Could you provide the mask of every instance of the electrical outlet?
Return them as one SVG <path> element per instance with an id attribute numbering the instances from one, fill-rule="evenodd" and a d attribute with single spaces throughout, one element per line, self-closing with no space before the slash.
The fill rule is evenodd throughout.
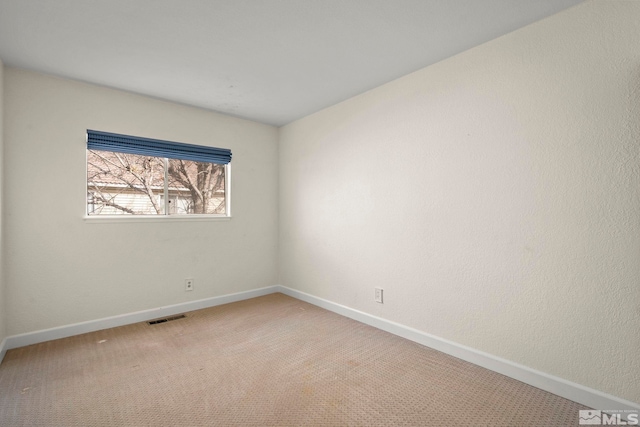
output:
<path id="1" fill-rule="evenodd" d="M 185 291 L 193 291 L 194 287 L 194 279 L 185 279 Z"/>
<path id="2" fill-rule="evenodd" d="M 383 289 L 381 288 L 375 288 L 375 301 L 379 303 L 383 303 Z"/>

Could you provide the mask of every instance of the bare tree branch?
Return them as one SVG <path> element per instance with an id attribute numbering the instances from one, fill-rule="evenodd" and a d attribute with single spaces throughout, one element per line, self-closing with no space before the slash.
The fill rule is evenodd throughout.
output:
<path id="1" fill-rule="evenodd" d="M 169 182 L 164 183 L 164 163 L 159 163 L 160 158 L 140 156 L 129 154 L 89 150 L 88 163 L 88 188 L 95 190 L 95 202 L 127 213 L 138 214 L 135 207 L 124 206 L 116 201 L 115 197 L 124 193 L 117 189 L 118 183 L 131 192 L 145 195 L 149 202 L 146 209 L 152 208 L 157 213 L 161 213 L 163 209 L 158 199 L 159 189 L 166 185 L 171 192 L 189 213 L 219 213 L 224 212 L 226 205 L 225 199 L 218 203 L 218 191 L 225 188 L 224 166 L 210 163 L 175 160 L 168 161 L 168 170 Z M 100 187 L 101 183 L 105 187 L 105 192 Z M 113 191 L 118 192 L 111 197 Z"/>
<path id="2" fill-rule="evenodd" d="M 133 214 L 137 213 L 136 212 L 129 208 L 120 205 L 112 201 L 112 199 L 108 199 L 101 195 L 96 196 L 96 195 L 93 196 L 103 204 L 107 206 L 110 206 L 127 213 Z"/>
<path id="3" fill-rule="evenodd" d="M 109 156 L 100 153 L 92 150 L 92 153 L 104 163 L 107 167 L 111 166 L 117 171 L 113 172 L 110 168 L 107 170 L 92 162 L 92 166 L 111 177 L 115 178 L 122 182 L 129 188 L 135 191 L 141 192 L 147 195 L 152 206 L 156 213 L 161 213 L 162 209 L 157 200 L 153 188 L 154 180 L 156 172 L 153 167 L 153 162 L 148 158 L 143 161 L 141 173 L 137 170 L 139 165 L 131 161 L 130 156 L 122 153 L 108 152 Z M 127 174 L 134 178 L 134 179 L 127 178 Z M 112 158 L 116 158 L 117 162 L 113 162 Z"/>

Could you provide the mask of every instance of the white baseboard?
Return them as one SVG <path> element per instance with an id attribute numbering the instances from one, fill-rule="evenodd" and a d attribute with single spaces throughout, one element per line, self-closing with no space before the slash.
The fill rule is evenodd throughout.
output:
<path id="1" fill-rule="evenodd" d="M 5 337 L 0 344 L 0 363 L 1 363 L 8 349 L 7 348 L 6 341 L 7 343 L 7 338 Z"/>
<path id="2" fill-rule="evenodd" d="M 510 361 L 403 325 L 280 285 L 178 304 L 59 327 L 6 337 L 0 344 L 0 363 L 4 357 L 7 350 L 33 344 L 158 318 L 253 298 L 279 292 L 404 338 L 496 372 L 592 408 L 605 411 L 616 410 L 633 410 L 640 411 L 640 404 L 622 399 L 530 368 Z"/>
<path id="3" fill-rule="evenodd" d="M 605 411 L 626 410 L 633 410 L 640 411 L 640 404 L 622 399 L 579 384 L 562 379 L 469 347 L 387 320 L 299 291 L 282 286 L 276 286 L 279 292 L 355 320 L 434 349 L 496 372 L 530 385 L 592 408 Z"/>
<path id="4" fill-rule="evenodd" d="M 2 342 L 0 349 L 0 363 L 7 350 L 47 341 L 120 326 L 146 321 L 177 314 L 234 302 L 254 298 L 280 291 L 278 286 L 272 286 L 263 288 L 231 294 L 182 303 L 110 317 L 43 330 L 6 337 Z"/>

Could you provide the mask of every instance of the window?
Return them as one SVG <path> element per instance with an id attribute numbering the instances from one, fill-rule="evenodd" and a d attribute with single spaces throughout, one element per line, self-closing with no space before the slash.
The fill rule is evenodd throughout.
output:
<path id="1" fill-rule="evenodd" d="M 229 177 L 231 154 L 230 150 L 87 130 L 87 216 L 122 215 L 200 215 L 229 216 Z"/>

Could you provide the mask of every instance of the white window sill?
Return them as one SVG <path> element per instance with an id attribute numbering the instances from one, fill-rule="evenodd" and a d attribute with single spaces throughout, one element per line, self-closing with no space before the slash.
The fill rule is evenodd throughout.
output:
<path id="1" fill-rule="evenodd" d="M 185 222 L 218 221 L 224 221 L 231 220 L 232 216 L 202 215 L 192 214 L 190 215 L 106 215 L 84 216 L 83 220 L 88 223 L 128 223 L 130 222 L 139 223 L 150 222 L 148 223 L 169 222 Z"/>

